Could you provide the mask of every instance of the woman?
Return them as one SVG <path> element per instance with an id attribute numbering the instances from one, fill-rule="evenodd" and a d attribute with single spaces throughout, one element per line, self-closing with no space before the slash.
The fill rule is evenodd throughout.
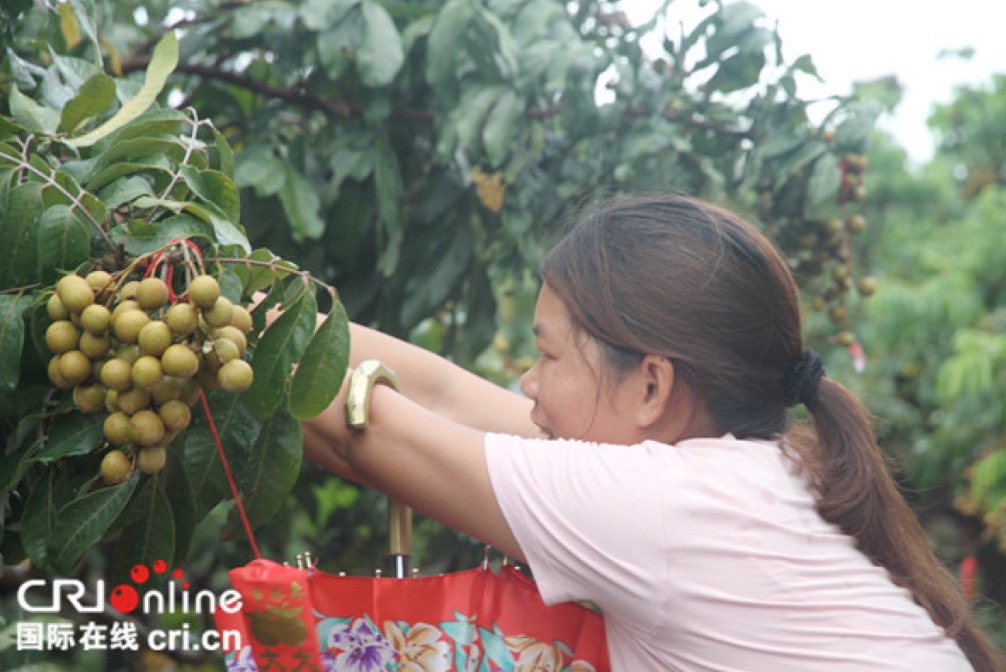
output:
<path id="1" fill-rule="evenodd" d="M 429 353 L 363 327 L 353 326 L 353 363 L 377 357 L 398 373 L 403 394 L 376 385 L 370 399 L 370 425 L 364 430 L 347 429 L 344 412 L 346 388 L 326 412 L 305 426 L 306 457 L 339 474 L 368 483 L 530 565 L 545 601 L 591 600 L 604 610 L 613 670 L 998 670 L 1000 664 L 968 614 L 968 605 L 930 550 L 923 531 L 887 473 L 862 403 L 822 372 L 820 358 L 802 346 L 797 290 L 781 256 L 757 230 L 726 210 L 683 196 L 626 198 L 608 202 L 580 221 L 544 260 L 533 329 L 542 356 L 520 381 L 525 397 L 500 389 Z M 816 433 L 792 431 L 789 408 L 802 403 L 812 413 Z"/>

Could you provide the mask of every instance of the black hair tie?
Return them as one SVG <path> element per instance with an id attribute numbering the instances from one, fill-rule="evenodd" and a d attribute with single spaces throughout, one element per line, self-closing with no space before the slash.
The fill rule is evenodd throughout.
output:
<path id="1" fill-rule="evenodd" d="M 784 382 L 785 403 L 788 408 L 802 403 L 807 409 L 813 413 L 818 400 L 819 383 L 824 374 L 822 361 L 819 355 L 811 349 L 806 349 L 800 360 L 789 373 Z"/>

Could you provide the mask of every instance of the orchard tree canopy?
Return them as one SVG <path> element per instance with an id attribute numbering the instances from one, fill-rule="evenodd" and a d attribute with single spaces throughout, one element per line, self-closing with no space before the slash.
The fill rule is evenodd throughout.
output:
<path id="1" fill-rule="evenodd" d="M 863 157 L 880 105 L 856 100 L 810 101 L 798 97 L 798 77 L 817 77 L 810 55 L 789 56 L 780 37 L 751 2 L 707 3 L 705 19 L 687 28 L 674 22 L 676 2 L 666 2 L 670 25 L 630 26 L 616 3 L 519 0 L 422 2 L 413 0 L 195 1 L 72 0 L 61 3 L 5 2 L 0 107 L 0 385 L 3 443 L 4 562 L 30 557 L 44 571 L 72 572 L 97 542 L 120 543 L 113 560 L 124 567 L 161 555 L 184 561 L 196 524 L 229 497 L 207 417 L 193 407 L 191 425 L 165 437 L 167 467 L 150 475 L 134 468 L 120 484 L 103 485 L 96 476 L 110 439 L 104 425 L 128 390 L 87 415 L 66 354 L 45 339 L 52 321 L 75 325 L 83 314 L 49 312 L 53 289 L 64 274 L 103 270 L 113 277 L 112 293 L 95 286 L 93 300 L 113 308 L 129 301 L 124 283 L 150 275 L 165 278 L 170 292 L 185 297 L 189 277 L 204 273 L 216 278 L 230 304 L 241 304 L 263 288 L 284 315 L 265 331 L 259 310 L 237 358 L 253 365 L 255 381 L 245 393 L 230 383 L 206 396 L 256 525 L 276 514 L 299 476 L 301 420 L 325 407 L 345 365 L 345 314 L 399 336 L 421 338 L 463 364 L 472 364 L 513 317 L 504 309 L 511 296 L 527 297 L 540 253 L 577 206 L 620 191 L 683 190 L 740 208 L 775 237 L 842 343 L 853 343 L 843 304 L 854 277 L 848 236 L 861 228 Z M 229 363 L 205 314 L 197 334 L 173 337 L 201 354 L 200 366 L 214 371 Z M 103 368 L 81 373 L 80 387 L 105 386 L 106 349 L 93 358 Z M 808 107 L 817 101 L 832 110 L 820 127 L 808 121 Z M 124 447 L 133 462 L 148 448 L 135 431 Z M 166 319 L 166 306 L 140 307 L 150 321 Z M 312 336 L 317 305 L 330 319 Z M 129 338 L 113 331 L 111 345 L 129 346 Z"/>

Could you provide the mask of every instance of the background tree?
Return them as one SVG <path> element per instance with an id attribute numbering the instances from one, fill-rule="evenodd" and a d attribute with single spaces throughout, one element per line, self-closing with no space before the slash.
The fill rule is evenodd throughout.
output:
<path id="1" fill-rule="evenodd" d="M 338 288 L 338 297 L 322 291 L 321 307 L 414 340 L 507 382 L 532 351 L 522 323 L 536 290 L 532 274 L 543 249 L 579 205 L 612 192 L 681 189 L 729 204 L 760 222 L 781 244 L 821 319 L 817 339 L 855 345 L 846 302 L 857 279 L 850 236 L 859 230 L 865 151 L 881 104 L 852 98 L 830 101 L 831 115 L 813 125 L 795 87 L 799 76 L 816 77 L 811 57 L 786 58 L 782 41 L 750 2 L 709 3 L 707 17 L 691 29 L 674 26 L 651 51 L 641 44 L 655 24 L 631 27 L 614 3 L 537 0 L 447 1 L 309 0 L 305 2 L 155 2 L 71 0 L 48 9 L 26 3 L 6 3 L 0 142 L 5 142 L 0 236 L 18 240 L 14 227 L 48 254 L 45 214 L 58 204 L 71 211 L 62 229 L 75 246 L 55 264 L 5 246 L 6 261 L 29 261 L 30 270 L 0 282 L 6 324 L 25 327 L 3 331 L 3 395 L 4 458 L 4 561 L 11 564 L 29 556 L 36 569 L 83 575 L 113 559 L 125 568 L 167 548 L 117 546 L 124 539 L 172 539 L 170 554 L 198 583 L 220 583 L 220 568 L 244 563 L 250 556 L 202 416 L 169 446 L 167 474 L 124 483 L 121 509 L 109 509 L 94 534 L 56 565 L 43 549 L 58 547 L 53 507 L 87 510 L 101 438 L 69 431 L 53 460 L 38 460 L 34 452 L 82 422 L 67 392 L 54 391 L 41 374 L 50 355 L 39 344 L 47 323 L 43 305 L 60 273 L 109 263 L 116 272 L 178 237 L 198 242 L 205 257 L 250 260 L 209 265 L 229 296 L 240 303 L 254 288 L 274 286 L 293 316 L 313 314 L 314 292 L 302 291 L 305 277 Z M 381 497 L 300 465 L 298 418 L 326 397 L 309 386 L 298 397 L 285 370 L 307 346 L 305 319 L 292 318 L 248 346 L 258 385 L 242 396 L 213 398 L 226 449 L 245 472 L 238 475 L 266 556 L 282 558 L 310 549 L 331 569 L 366 572 L 381 562 Z M 473 542 L 421 520 L 417 556 L 428 572 L 472 565 L 482 552 Z M 144 91 L 147 112 L 106 127 Z M 47 197 L 60 186 L 88 209 Z M 178 59 L 158 54 L 177 36 Z M 297 341 L 291 354 L 274 347 L 283 337 Z M 78 139 L 105 128 L 93 147 Z M 277 511 L 288 525 L 264 525 Z"/>

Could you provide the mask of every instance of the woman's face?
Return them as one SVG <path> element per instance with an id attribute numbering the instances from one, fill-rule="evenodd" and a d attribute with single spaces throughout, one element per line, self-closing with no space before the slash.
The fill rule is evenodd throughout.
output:
<path id="1" fill-rule="evenodd" d="M 564 304 L 546 283 L 539 294 L 535 312 L 534 330 L 540 355 L 536 363 L 521 379 L 521 390 L 535 403 L 530 418 L 549 438 L 565 438 L 617 444 L 632 443 L 635 437 L 625 412 L 627 401 L 621 383 L 602 387 L 604 369 L 603 349 L 598 342 L 577 331 Z"/>

